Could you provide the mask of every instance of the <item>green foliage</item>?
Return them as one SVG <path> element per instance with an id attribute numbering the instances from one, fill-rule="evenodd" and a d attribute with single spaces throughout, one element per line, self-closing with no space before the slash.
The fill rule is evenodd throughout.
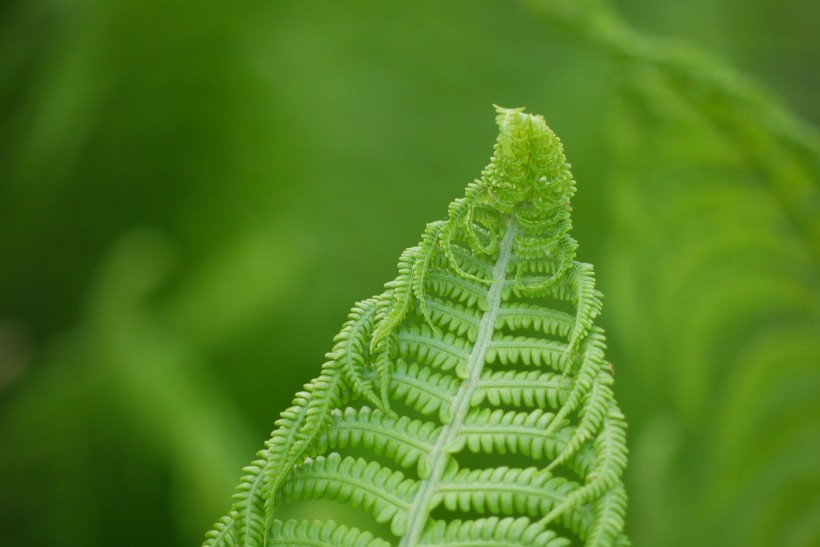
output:
<path id="1" fill-rule="evenodd" d="M 246 468 L 231 511 L 207 536 L 207 547 L 281 544 L 287 538 L 330 537 L 334 524 L 317 520 L 310 524 L 277 520 L 278 506 L 311 499 L 331 499 L 368 512 L 376 523 L 387 523 L 398 545 L 452 545 L 462 541 L 477 545 L 568 545 L 572 540 L 600 546 L 627 543 L 622 533 L 626 503 L 621 477 L 626 463 L 624 422 L 610 388 L 613 379 L 605 361 L 603 331 L 592 324 L 602 309 L 591 266 L 574 261 L 575 240 L 570 236 L 570 200 L 576 189 L 560 142 L 540 117 L 498 107 L 499 135 L 490 165 L 449 208 L 448 220 L 429 224 L 420 244 L 401 253 L 398 278 L 386 284 L 384 293 L 354 306 L 319 377 L 310 382 L 283 414 L 258 460 Z M 492 464 L 505 461 L 505 454 L 517 454 L 538 466 L 521 468 Z M 486 455 L 480 468 L 468 467 L 464 456 L 470 453 Z M 463 519 L 488 513 L 494 518 Z"/>
<path id="2" fill-rule="evenodd" d="M 0 257 L 0 544 L 21 547 L 45 545 L 193 545 L 225 509 L 225 502 L 273 421 L 323 361 L 339 361 L 355 414 L 331 410 L 328 427 L 314 439 L 316 455 L 336 451 L 418 477 L 430 466 L 420 446 L 404 443 L 408 431 L 419 439 L 455 417 L 452 402 L 462 381 L 455 373 L 377 352 L 360 364 L 354 356 L 371 351 L 370 301 L 348 333 L 353 358 L 323 357 L 351 305 L 391 277 L 397 250 L 416 243 L 439 256 L 427 260 L 457 265 L 466 277 L 410 268 L 417 333 L 438 329 L 474 344 L 486 303 L 486 265 L 471 259 L 475 249 L 495 253 L 500 239 L 474 231 L 442 257 L 442 221 L 420 231 L 474 174 L 493 132 L 483 115 L 489 103 L 524 104 L 545 115 L 571 154 L 579 187 L 572 213 L 579 260 L 595 264 L 608 305 L 596 324 L 607 329 L 607 368 L 616 372 L 618 403 L 629 418 L 630 463 L 624 479 L 630 502 L 624 530 L 636 545 L 683 546 L 813 547 L 820 544 L 816 463 L 820 459 L 818 337 L 817 131 L 799 119 L 820 122 L 814 75 L 820 59 L 817 0 L 686 2 L 579 0 L 350 2 L 185 1 L 9 0 L 0 9 Z M 537 406 L 554 415 L 571 397 L 574 377 L 548 367 L 496 364 L 485 369 L 470 404 L 526 419 Z M 325 498 L 278 505 L 282 542 L 347 543 L 391 533 L 364 511 Z M 450 520 L 443 500 L 422 540 L 445 536 L 453 543 L 497 539 L 528 545 L 553 541 L 530 517 L 472 512 Z M 535 337 L 567 341 L 575 321 L 572 305 L 546 308 L 519 303 L 497 314 L 511 351 Z M 592 409 L 584 423 L 570 413 L 575 430 L 552 434 L 565 446 L 532 446 L 567 457 L 540 480 L 572 479 L 563 468 L 590 462 L 589 437 L 604 407 L 593 403 L 613 386 L 587 375 L 590 395 L 571 404 Z M 535 467 L 528 455 L 475 453 L 464 447 L 462 470 Z M 616 513 L 623 490 L 614 489 L 596 511 Z M 551 275 L 519 268 L 515 279 L 533 277 L 532 292 Z M 483 223 L 488 211 L 459 207 L 453 212 Z M 575 510 L 567 517 L 588 528 L 594 512 Z M 562 351 L 544 351 L 537 359 L 560 363 Z M 538 252 L 538 241 L 521 240 L 521 251 Z M 521 509 L 544 500 L 516 497 Z M 383 445 L 374 431 L 395 432 Z M 374 313 L 392 313 L 380 299 Z"/>

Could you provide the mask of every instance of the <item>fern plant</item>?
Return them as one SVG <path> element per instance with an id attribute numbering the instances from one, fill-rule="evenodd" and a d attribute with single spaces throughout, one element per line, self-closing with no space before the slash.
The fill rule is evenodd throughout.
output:
<path id="1" fill-rule="evenodd" d="M 298 393 L 255 462 L 246 468 L 230 511 L 207 535 L 206 546 L 317 545 L 387 546 L 444 545 L 502 546 L 627 545 L 622 531 L 626 499 L 621 477 L 626 463 L 625 422 L 613 398 L 611 368 L 604 358 L 604 332 L 593 324 L 602 307 L 591 265 L 575 261 L 576 241 L 571 237 L 570 200 L 576 189 L 560 142 L 541 117 L 515 109 L 497 108 L 498 139 L 491 162 L 460 198 L 450 204 L 446 220 L 428 224 L 419 244 L 400 255 L 397 278 L 386 284 L 384 293 L 355 304 L 317 378 Z M 369 512 L 375 524 L 367 530 L 312 519 L 278 519 L 281 507 L 321 497 Z"/>

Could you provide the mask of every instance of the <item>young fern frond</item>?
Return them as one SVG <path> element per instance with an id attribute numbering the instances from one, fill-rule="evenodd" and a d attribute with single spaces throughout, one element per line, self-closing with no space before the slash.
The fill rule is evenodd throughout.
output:
<path id="1" fill-rule="evenodd" d="M 604 358 L 604 332 L 593 324 L 602 307 L 591 266 L 574 260 L 577 244 L 570 235 L 570 199 L 576 189 L 560 143 L 541 118 L 516 109 L 497 108 L 500 133 L 490 165 L 449 208 L 448 219 L 428 225 L 419 245 L 401 254 L 398 277 L 386 285 L 385 293 L 355 305 L 319 377 L 307 385 L 281 417 L 259 460 L 247 468 L 230 514 L 219 521 L 207 538 L 207 546 L 318 545 L 417 546 L 493 545 L 557 547 L 581 543 L 592 546 L 627 545 L 622 532 L 626 501 L 621 478 L 626 462 L 625 423 L 613 397 L 611 372 Z M 331 521 L 277 520 L 280 505 L 324 498 L 364 510 L 375 523 L 389 524 L 390 538 L 378 526 L 369 531 L 339 526 Z"/>

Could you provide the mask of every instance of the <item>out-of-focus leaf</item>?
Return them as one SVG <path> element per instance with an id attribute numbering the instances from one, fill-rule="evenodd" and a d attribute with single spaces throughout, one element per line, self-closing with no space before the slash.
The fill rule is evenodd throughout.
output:
<path id="1" fill-rule="evenodd" d="M 820 477 L 814 464 L 820 457 L 820 375 L 816 366 L 820 359 L 820 271 L 817 266 L 820 249 L 820 140 L 814 130 L 797 120 L 752 83 L 685 45 L 647 36 L 628 28 L 603 1 L 531 1 L 548 18 L 581 36 L 601 53 L 616 58 L 624 82 L 621 104 L 612 119 L 611 134 L 617 161 L 608 196 L 616 218 L 607 268 L 611 269 L 605 291 L 612 303 L 608 319 L 620 381 L 628 385 L 626 407 L 635 439 L 631 477 L 630 531 L 637 544 L 652 545 L 771 545 L 810 546 L 820 541 Z"/>

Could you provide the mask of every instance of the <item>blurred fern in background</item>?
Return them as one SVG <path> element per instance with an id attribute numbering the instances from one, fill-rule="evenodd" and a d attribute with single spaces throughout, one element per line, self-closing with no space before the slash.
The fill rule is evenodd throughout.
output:
<path id="1" fill-rule="evenodd" d="M 631 515 L 636 545 L 814 545 L 820 538 L 820 477 L 817 466 L 820 414 L 820 290 L 817 263 L 820 235 L 820 140 L 814 130 L 797 121 L 751 83 L 684 45 L 635 33 L 599 2 L 572 3 L 572 12 L 557 2 L 533 2 L 533 6 L 618 62 L 623 79 L 620 103 L 613 115 L 611 138 L 617 159 L 611 183 L 615 225 L 608 255 L 614 276 L 607 294 L 611 295 L 613 337 L 629 374 L 634 375 L 633 410 L 643 423 L 633 448 L 632 495 L 635 513 Z"/>
<path id="2" fill-rule="evenodd" d="M 490 103 L 521 105 L 543 114 L 565 143 L 579 187 L 573 213 L 583 261 L 595 263 L 606 300 L 604 317 L 622 405 L 630 424 L 628 533 L 636 545 L 815 545 L 820 543 L 820 377 L 818 151 L 815 87 L 820 16 L 813 1 L 625 2 L 534 0 L 521 3 L 419 2 L 411 8 L 372 2 L 134 2 L 87 0 L 72 3 L 7 1 L 0 11 L 0 323 L 0 543 L 7 546 L 195 544 L 221 511 L 246 462 L 296 388 L 313 376 L 351 302 L 372 294 L 391 273 L 395 250 L 412 244 L 426 221 L 441 216 L 439 204 L 449 202 L 489 157 L 493 131 L 485 122 Z M 785 98 L 795 114 L 725 65 L 737 65 Z M 730 60 L 722 63 L 685 45 L 688 41 Z"/>

